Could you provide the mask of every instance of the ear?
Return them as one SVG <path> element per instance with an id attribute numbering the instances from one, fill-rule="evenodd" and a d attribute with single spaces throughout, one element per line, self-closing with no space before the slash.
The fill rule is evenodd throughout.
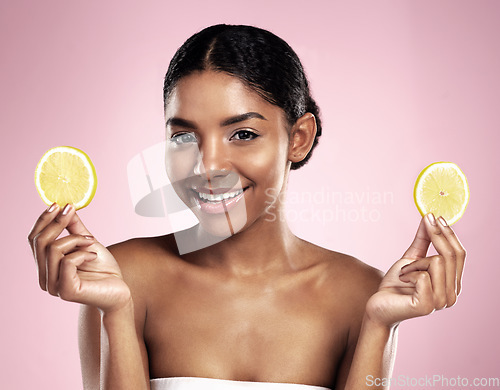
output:
<path id="1" fill-rule="evenodd" d="M 296 121 L 291 130 L 288 156 L 288 160 L 292 162 L 300 162 L 305 158 L 311 149 L 315 138 L 317 129 L 315 116 L 311 113 L 306 113 Z"/>

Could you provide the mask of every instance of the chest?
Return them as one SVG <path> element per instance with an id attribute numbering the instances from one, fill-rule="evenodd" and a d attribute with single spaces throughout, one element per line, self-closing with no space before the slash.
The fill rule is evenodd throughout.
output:
<path id="1" fill-rule="evenodd" d="M 193 283 L 184 280 L 184 283 L 173 283 L 159 291 L 164 291 L 150 300 L 144 329 L 152 377 L 179 376 L 201 376 L 231 378 L 239 380 L 296 381 L 300 383 L 313 379 L 317 381 L 319 377 L 325 380 L 332 375 L 345 349 L 348 330 L 348 324 L 341 311 L 341 304 L 335 305 L 335 299 L 326 300 L 318 295 L 318 291 L 306 284 L 275 285 L 266 283 Z"/>

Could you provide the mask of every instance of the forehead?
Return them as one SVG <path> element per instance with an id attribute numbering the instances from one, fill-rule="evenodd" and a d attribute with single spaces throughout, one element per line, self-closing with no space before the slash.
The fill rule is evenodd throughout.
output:
<path id="1" fill-rule="evenodd" d="M 284 113 L 282 109 L 266 101 L 257 93 L 236 77 L 222 72 L 204 71 L 193 73 L 180 79 L 168 99 L 165 111 L 166 117 L 178 116 L 187 119 L 197 120 L 198 116 L 204 118 L 208 116 L 220 118 L 248 112 L 258 112 L 267 118 L 274 117 L 284 118 Z"/>

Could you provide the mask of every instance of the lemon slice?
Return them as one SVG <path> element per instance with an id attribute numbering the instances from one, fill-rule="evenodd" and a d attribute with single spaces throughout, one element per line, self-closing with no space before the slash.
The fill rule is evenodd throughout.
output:
<path id="1" fill-rule="evenodd" d="M 456 164 L 449 162 L 436 162 L 424 168 L 417 178 L 414 189 L 414 199 L 417 207 L 422 216 L 428 213 L 432 213 L 437 217 L 441 216 L 451 225 L 458 221 L 463 215 L 467 206 L 470 194 L 467 180 L 464 174 Z"/>
<path id="2" fill-rule="evenodd" d="M 48 206 L 55 202 L 62 207 L 69 203 L 73 204 L 76 209 L 80 209 L 88 205 L 91 201 L 95 193 L 97 186 L 97 178 L 95 169 L 89 157 L 82 151 L 76 148 L 65 146 L 59 146 L 48 150 L 43 156 L 36 167 L 35 176 L 35 184 L 39 194 L 42 199 Z"/>

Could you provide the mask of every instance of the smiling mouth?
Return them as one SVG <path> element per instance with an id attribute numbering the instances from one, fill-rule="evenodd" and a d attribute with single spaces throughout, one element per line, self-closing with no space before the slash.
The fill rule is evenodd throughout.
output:
<path id="1" fill-rule="evenodd" d="M 250 187 L 246 187 L 246 188 L 228 192 L 221 192 L 221 190 L 210 190 L 209 189 L 210 193 L 200 191 L 193 189 L 194 193 L 196 194 L 198 199 L 206 203 L 219 203 L 223 201 L 228 201 L 241 195 L 245 190 Z"/>

